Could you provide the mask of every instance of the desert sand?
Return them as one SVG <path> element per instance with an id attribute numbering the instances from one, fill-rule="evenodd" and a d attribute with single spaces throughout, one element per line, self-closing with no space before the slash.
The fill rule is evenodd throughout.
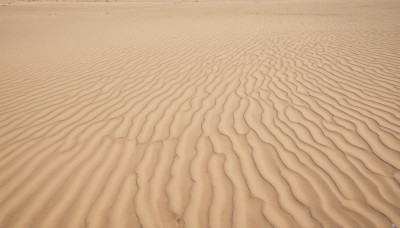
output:
<path id="1" fill-rule="evenodd" d="M 25 2 L 2 3 L 0 12 L 0 227 L 43 227 L 47 228 L 106 227 L 235 227 L 239 228 L 278 227 L 389 227 L 400 223 L 400 1 L 322 1 L 290 0 L 286 1 L 232 2 L 97 3 Z"/>

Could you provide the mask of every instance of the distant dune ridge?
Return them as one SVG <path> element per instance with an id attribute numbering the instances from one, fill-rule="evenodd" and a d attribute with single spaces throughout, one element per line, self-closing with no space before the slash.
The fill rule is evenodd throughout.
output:
<path id="1" fill-rule="evenodd" d="M 239 3 L 23 3 L 1 4 L 0 13 L 0 227 L 168 227 L 253 227 L 397 227 L 400 220 L 400 1 L 318 1 L 294 0 Z"/>

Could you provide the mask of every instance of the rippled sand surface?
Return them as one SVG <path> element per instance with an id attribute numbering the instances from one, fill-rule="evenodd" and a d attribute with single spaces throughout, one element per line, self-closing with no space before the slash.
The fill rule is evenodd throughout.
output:
<path id="1" fill-rule="evenodd" d="M 241 3 L 4 3 L 0 10 L 0 227 L 94 227 L 189 227 L 253 228 L 264 227 L 390 227 L 400 221 L 400 1 L 321 1 L 291 0 Z"/>

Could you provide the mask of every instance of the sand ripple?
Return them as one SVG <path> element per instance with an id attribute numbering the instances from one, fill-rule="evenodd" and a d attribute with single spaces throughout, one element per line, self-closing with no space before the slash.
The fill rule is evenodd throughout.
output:
<path id="1" fill-rule="evenodd" d="M 273 227 L 390 227 L 392 223 L 400 224 L 400 3 L 385 1 L 350 3 L 326 3 L 278 2 L 239 4 L 89 4 L 12 4 L 0 8 L 0 187 L 0 227 Z"/>

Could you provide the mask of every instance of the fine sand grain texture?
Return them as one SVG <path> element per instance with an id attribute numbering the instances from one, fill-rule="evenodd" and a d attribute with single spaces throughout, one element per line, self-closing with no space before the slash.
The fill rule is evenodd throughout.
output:
<path id="1" fill-rule="evenodd" d="M 4 3 L 0 9 L 0 228 L 155 227 L 211 227 L 215 228 L 314 227 L 390 227 L 400 221 L 400 1 L 322 1 L 290 0 L 241 3 L 236 2 L 115 3 Z"/>

